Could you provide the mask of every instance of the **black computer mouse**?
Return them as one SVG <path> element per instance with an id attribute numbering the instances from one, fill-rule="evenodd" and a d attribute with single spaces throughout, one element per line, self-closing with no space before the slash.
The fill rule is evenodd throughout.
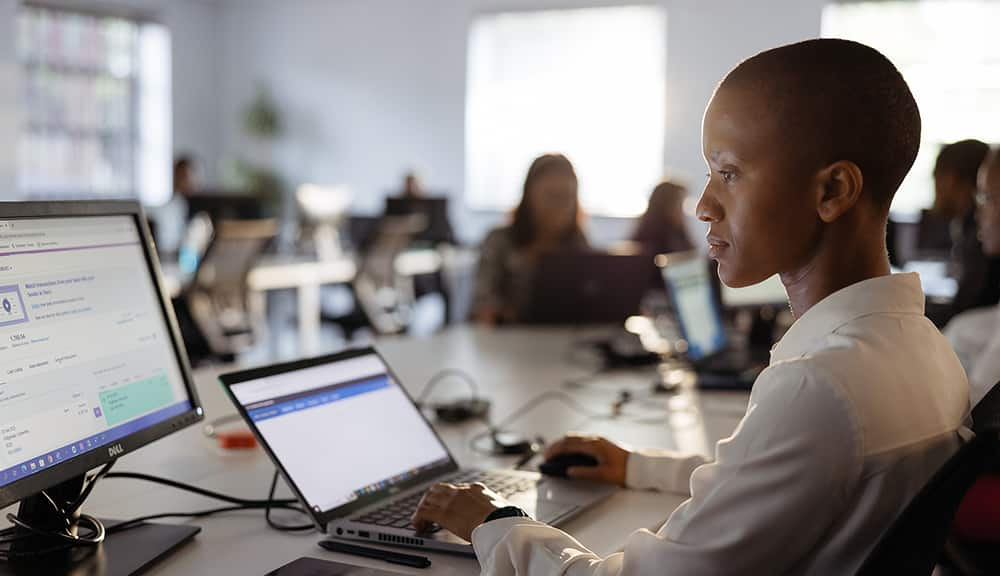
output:
<path id="1" fill-rule="evenodd" d="M 567 470 L 572 467 L 593 467 L 598 465 L 598 460 L 592 456 L 584 453 L 564 453 L 555 456 L 543 462 L 539 466 L 539 470 L 542 474 L 550 476 L 563 478 L 567 477 Z"/>

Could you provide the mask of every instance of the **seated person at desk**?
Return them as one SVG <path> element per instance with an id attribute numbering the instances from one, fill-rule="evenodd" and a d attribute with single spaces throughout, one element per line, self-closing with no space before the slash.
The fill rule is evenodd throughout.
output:
<path id="1" fill-rule="evenodd" d="M 967 372 L 972 390 L 971 399 L 973 407 L 1000 378 L 1000 305 L 965 311 L 953 318 L 946 327 L 944 331 Z M 978 227 L 978 237 L 984 253 L 990 257 L 1000 257 L 1000 153 L 992 152 L 986 159 L 980 172 L 980 187 L 976 195 Z"/>
<path id="2" fill-rule="evenodd" d="M 954 318 L 944 332 L 952 343 L 968 374 L 971 391 L 970 397 L 973 407 L 1000 379 L 1000 306 L 968 311 Z M 1000 541 L 1000 475 L 996 474 L 981 480 L 968 493 L 956 516 L 955 531 L 962 539 L 973 542 Z M 1000 256 L 1000 152 L 994 151 L 989 155 L 980 172 L 980 188 L 977 194 L 979 234 L 984 252 L 991 256 Z M 994 551 L 993 566 L 1000 566 L 1000 561 Z"/>
<path id="3" fill-rule="evenodd" d="M 891 274 L 884 240 L 890 200 L 916 157 L 920 139 L 920 114 L 905 80 L 885 57 L 867 46 L 844 40 L 821 38 L 772 49 L 744 61 L 725 77 L 710 101 L 703 122 L 703 152 L 711 172 L 698 206 L 698 217 L 709 224 L 709 252 L 727 286 L 748 286 L 780 273 L 797 320 L 773 350 L 770 365 L 756 380 L 745 416 L 731 437 L 717 444 L 714 461 L 662 452 L 633 452 L 601 438 L 569 437 L 550 445 L 545 456 L 584 452 L 597 460 L 596 467 L 568 469 L 571 476 L 641 489 L 691 492 L 658 533 L 641 530 L 631 536 L 622 552 L 602 559 L 560 530 L 521 516 L 484 485 L 438 485 L 427 492 L 413 520 L 418 529 L 432 521 L 472 541 L 485 575 L 587 574 L 853 574 L 900 511 L 960 445 L 958 431 L 968 411 L 968 386 L 961 365 L 945 339 L 923 314 L 924 297 L 916 274 Z"/>
<path id="4" fill-rule="evenodd" d="M 950 249 L 953 272 L 958 281 L 958 291 L 949 307 L 932 317 L 939 325 L 943 325 L 954 315 L 970 309 L 996 304 L 1000 295 L 1000 258 L 985 255 L 977 235 L 974 198 L 978 172 L 989 149 L 988 145 L 978 140 L 963 140 L 943 147 L 938 155 L 934 169 L 935 201 L 933 208 L 924 212 L 921 224 L 921 233 L 932 233 L 934 221 L 944 228 Z"/>
<path id="5" fill-rule="evenodd" d="M 512 222 L 509 226 L 492 231 L 482 243 L 471 314 L 476 322 L 487 324 L 523 321 L 529 305 L 535 266 L 540 256 L 547 252 L 587 249 L 588 244 L 580 224 L 581 216 L 578 199 L 578 183 L 574 168 L 568 159 L 560 154 L 546 154 L 535 159 L 529 168 L 524 184 L 522 198 L 514 213 Z"/>
<path id="6" fill-rule="evenodd" d="M 173 170 L 173 192 L 169 201 L 165 204 L 152 210 L 155 221 L 154 231 L 157 248 L 161 255 L 176 255 L 184 238 L 189 219 L 188 198 L 195 192 L 194 161 L 191 156 L 183 154 L 178 156 L 174 163 Z"/>
<path id="7" fill-rule="evenodd" d="M 656 186 L 650 196 L 645 213 L 641 216 L 631 239 L 642 246 L 645 251 L 654 254 L 662 254 L 693 250 L 694 244 L 687 233 L 683 208 L 683 203 L 688 191 L 682 186 L 668 180 L 664 180 Z"/>
<path id="8" fill-rule="evenodd" d="M 456 244 L 455 234 L 448 215 L 448 198 L 441 196 L 428 196 L 416 172 L 410 171 L 405 174 L 402 188 L 397 196 L 387 196 L 386 202 L 385 216 L 401 216 L 420 215 L 426 218 L 424 229 L 416 233 L 414 242 L 435 246 L 441 244 Z"/>

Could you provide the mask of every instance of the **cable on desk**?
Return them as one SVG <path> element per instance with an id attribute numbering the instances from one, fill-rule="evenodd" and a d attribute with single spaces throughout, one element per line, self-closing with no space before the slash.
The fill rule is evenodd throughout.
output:
<path id="1" fill-rule="evenodd" d="M 201 488 L 193 485 L 170 479 L 136 472 L 116 472 L 106 475 L 110 479 L 132 479 L 161 484 L 174 488 L 236 505 L 249 506 L 258 505 L 262 507 L 269 502 L 278 505 L 289 505 L 297 503 L 296 499 L 263 500 L 257 499 L 244 499 Z"/>
<path id="2" fill-rule="evenodd" d="M 226 512 L 245 510 L 264 510 L 266 523 L 272 528 L 281 531 L 301 531 L 312 530 L 316 528 L 314 524 L 302 525 L 283 525 L 272 520 L 271 510 L 288 510 L 308 515 L 306 511 L 296 505 L 297 499 L 274 499 L 279 472 L 275 469 L 267 499 L 244 499 L 224 494 L 166 478 L 141 473 L 125 472 L 108 474 L 107 478 L 134 479 L 156 483 L 232 504 L 232 506 L 221 507 L 191 512 L 167 512 L 135 518 L 113 526 L 108 532 L 114 533 L 128 529 L 146 521 L 171 517 L 182 518 L 202 518 Z"/>
<path id="3" fill-rule="evenodd" d="M 557 400 L 589 418 L 600 418 L 606 416 L 589 410 L 565 391 L 557 390 L 549 390 L 533 397 L 527 402 L 496 424 L 487 423 L 487 429 L 469 439 L 469 447 L 473 452 L 482 453 L 496 454 L 497 436 L 505 432 L 504 428 L 542 404 L 552 400 Z M 494 449 L 487 451 L 480 449 L 479 444 L 482 439 L 488 437 L 493 439 Z M 530 443 L 531 451 L 537 452 L 545 442 L 537 441 Z"/>
<path id="4" fill-rule="evenodd" d="M 12 544 L 18 541 L 39 537 L 49 539 L 55 543 L 47 549 L 31 551 L 35 555 L 83 547 L 93 547 L 103 543 L 107 532 L 103 524 L 96 518 L 87 514 L 76 514 L 99 480 L 106 476 L 117 460 L 111 460 L 103 466 L 94 474 L 85 477 L 80 495 L 71 502 L 57 503 L 44 489 L 40 493 L 65 524 L 62 530 L 41 529 L 23 520 L 13 513 L 8 513 L 6 517 L 14 526 L 10 528 L 0 531 L 0 545 Z M 9 548 L 0 549 L 0 560 L 8 560 L 14 556 Z M 88 531 L 82 535 L 73 532 L 74 523 Z"/>
<path id="5" fill-rule="evenodd" d="M 294 532 L 311 531 L 316 529 L 315 524 L 286 525 L 275 522 L 271 519 L 271 511 L 274 507 L 269 504 L 265 509 L 265 520 L 270 527 L 276 530 L 284 532 Z M 274 501 L 274 497 L 279 474 L 278 470 L 276 469 L 273 476 L 269 492 L 268 499 L 269 503 Z M 295 509 L 303 514 L 307 514 L 305 510 L 296 507 L 292 509 Z"/>
<path id="6" fill-rule="evenodd" d="M 479 391 L 475 380 L 471 375 L 464 371 L 459 369 L 443 369 L 432 376 L 428 382 L 415 399 L 415 403 L 419 406 L 423 406 L 427 399 L 436 387 L 442 382 L 450 378 L 453 378 L 464 382 L 469 388 L 471 392 L 471 397 L 475 399 L 479 398 Z"/>

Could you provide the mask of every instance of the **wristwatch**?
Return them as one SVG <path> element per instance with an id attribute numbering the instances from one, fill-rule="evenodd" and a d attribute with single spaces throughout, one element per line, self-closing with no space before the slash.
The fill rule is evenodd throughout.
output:
<path id="1" fill-rule="evenodd" d="M 494 520 L 511 517 L 519 517 L 530 518 L 528 514 L 520 508 L 516 506 L 507 506 L 498 509 L 489 514 L 486 518 L 483 523 L 487 523 Z"/>

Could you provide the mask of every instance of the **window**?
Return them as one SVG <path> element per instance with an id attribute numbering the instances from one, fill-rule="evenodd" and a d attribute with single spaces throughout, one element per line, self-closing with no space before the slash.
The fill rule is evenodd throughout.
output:
<path id="1" fill-rule="evenodd" d="M 21 124 L 18 165 L 18 187 L 22 196 L 39 199 L 113 197 L 137 197 L 150 205 L 165 202 L 171 194 L 169 35 L 161 25 L 112 16 L 95 15 L 27 4 L 19 9 L 18 54 L 21 67 Z"/>
<path id="2" fill-rule="evenodd" d="M 649 6 L 619 7 L 495 14 L 480 17 L 472 25 L 469 41 L 466 117 L 466 165 L 468 202 L 473 208 L 508 210 L 519 200 L 525 174 L 534 156 L 553 151 L 565 153 L 577 169 L 582 207 L 592 214 L 629 217 L 643 212 L 651 188 L 663 176 L 664 160 L 666 57 L 665 35 L 666 17 L 660 8 Z"/>
<path id="3" fill-rule="evenodd" d="M 886 1 L 829 5 L 823 10 L 823 36 L 848 38 L 873 46 L 893 61 L 904 75 L 919 105 L 922 118 L 922 145 L 917 161 L 898 193 L 893 205 L 894 212 L 916 212 L 933 204 L 933 184 L 932 171 L 937 154 L 943 144 L 967 138 L 975 138 L 988 142 L 1000 142 L 1000 43 L 996 42 L 995 22 L 1000 21 L 1000 3 L 983 1 L 958 1 L 937 0 L 916 2 Z"/>

